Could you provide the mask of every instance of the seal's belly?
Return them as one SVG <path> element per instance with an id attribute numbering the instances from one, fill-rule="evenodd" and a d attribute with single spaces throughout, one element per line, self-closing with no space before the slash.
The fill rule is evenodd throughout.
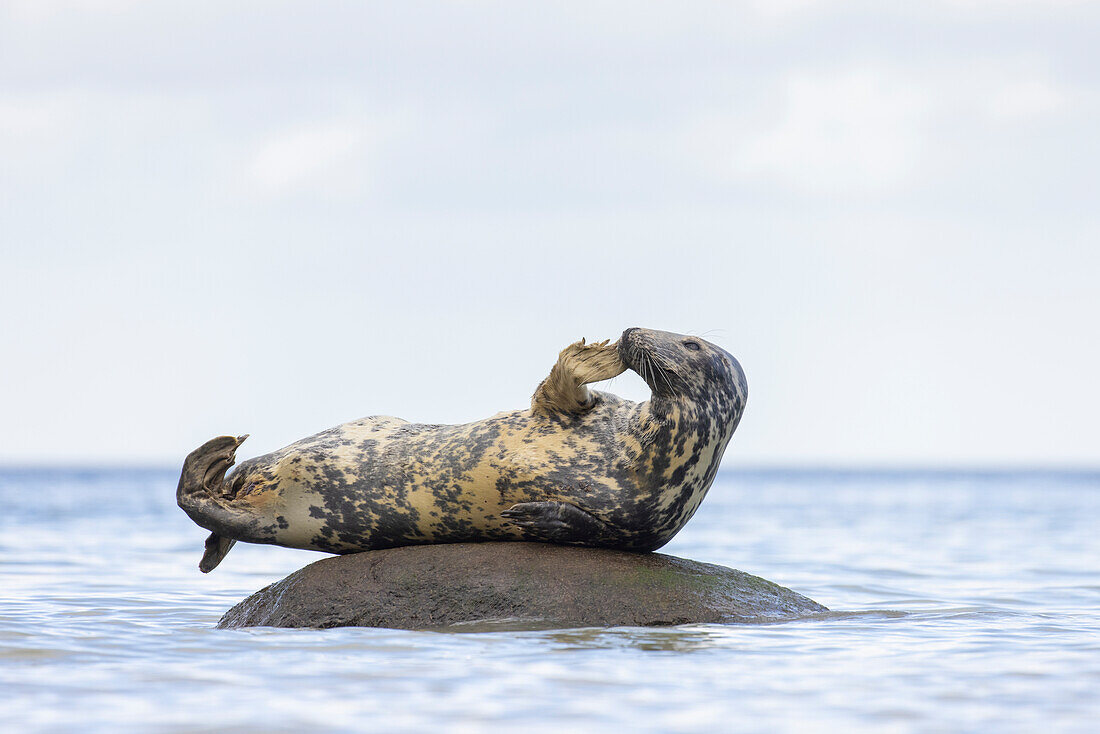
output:
<path id="1" fill-rule="evenodd" d="M 522 539 L 523 532 L 503 519 L 502 512 L 518 502 L 549 501 L 588 502 L 596 513 L 615 509 L 609 498 L 623 489 L 607 475 L 616 458 L 608 448 L 575 433 L 550 432 L 538 436 L 539 428 L 515 414 L 504 413 L 482 422 L 460 426 L 415 425 L 391 417 L 372 417 L 339 426 L 275 452 L 240 464 L 231 481 L 241 489 L 236 501 L 245 501 L 276 521 L 271 530 L 279 544 L 337 552 L 423 543 Z"/>

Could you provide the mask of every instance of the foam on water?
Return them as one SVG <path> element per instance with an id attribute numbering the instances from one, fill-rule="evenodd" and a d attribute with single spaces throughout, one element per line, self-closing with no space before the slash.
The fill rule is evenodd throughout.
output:
<path id="1" fill-rule="evenodd" d="M 174 471 L 30 471 L 4 470 L 0 483 L 0 731 L 513 731 L 612 730 L 666 732 L 755 731 L 1093 731 L 1100 707 L 1100 476 L 1086 472 L 738 472 L 722 474 L 698 514 L 664 552 L 753 572 L 804 593 L 834 610 L 799 622 L 763 625 L 523 631 L 504 622 L 443 633 L 371 629 L 301 630 L 214 630 L 219 615 L 244 596 L 321 556 L 314 553 L 239 544 L 215 572 L 206 577 L 196 570 L 205 535 L 173 505 Z"/>

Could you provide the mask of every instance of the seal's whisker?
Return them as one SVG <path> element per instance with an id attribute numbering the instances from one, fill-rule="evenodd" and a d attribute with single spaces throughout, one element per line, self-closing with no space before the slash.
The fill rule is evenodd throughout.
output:
<path id="1" fill-rule="evenodd" d="M 647 353 L 646 358 L 648 363 L 650 376 L 653 383 L 654 390 L 657 386 L 656 376 L 659 376 L 671 392 L 672 385 L 667 374 L 669 367 L 663 362 L 653 353 Z"/>
<path id="2" fill-rule="evenodd" d="M 653 371 L 659 373 L 668 389 L 672 391 L 673 387 L 670 379 L 668 373 L 673 371 L 671 362 L 674 358 L 671 352 L 665 350 L 659 346 L 654 346 L 651 352 L 647 352 L 646 356 Z"/>
<path id="3" fill-rule="evenodd" d="M 669 390 L 671 392 L 673 388 L 671 381 L 668 375 L 672 368 L 666 363 L 661 361 L 654 355 L 654 362 L 658 372 L 660 374 Z"/>
<path id="4" fill-rule="evenodd" d="M 667 359 L 672 357 L 672 354 L 659 348 L 655 348 L 649 355 L 655 364 L 665 369 L 668 369 L 670 365 Z"/>
<path id="5" fill-rule="evenodd" d="M 674 390 L 670 379 L 668 376 L 668 370 L 661 371 L 661 373 L 670 392 Z"/>

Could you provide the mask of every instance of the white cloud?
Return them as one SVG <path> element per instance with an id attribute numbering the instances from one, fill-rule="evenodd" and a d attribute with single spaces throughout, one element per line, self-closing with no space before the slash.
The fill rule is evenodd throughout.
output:
<path id="1" fill-rule="evenodd" d="M 988 111 L 994 118 L 1010 121 L 1023 121 L 1041 118 L 1057 114 L 1066 109 L 1069 103 L 1069 95 L 1064 91 L 1043 80 L 1033 79 L 1026 79 L 1008 83 L 992 94 L 988 101 Z"/>
<path id="2" fill-rule="evenodd" d="M 700 162 L 720 177 L 756 180 L 772 180 L 792 188 L 814 192 L 861 192 L 899 185 L 909 177 L 917 164 L 923 139 L 922 124 L 928 113 L 930 103 L 922 92 L 879 71 L 857 70 L 830 75 L 797 73 L 787 77 L 782 86 L 782 99 L 772 120 L 753 125 L 738 115 L 713 115 L 699 119 L 684 132 L 684 143 Z"/>
<path id="3" fill-rule="evenodd" d="M 26 176 L 35 178 L 61 171 L 77 140 L 82 101 L 73 95 L 59 94 L 35 95 L 0 98 L 0 183 Z"/>
<path id="4" fill-rule="evenodd" d="M 750 0 L 748 5 L 757 16 L 767 20 L 782 20 L 790 18 L 795 18 L 805 15 L 810 11 L 816 11 L 828 5 L 824 0 Z"/>
<path id="5" fill-rule="evenodd" d="M 1087 5 L 1091 0 L 939 0 L 938 4 L 949 9 L 986 12 L 995 11 L 1010 11 L 1020 9 L 1030 9 L 1044 11 L 1061 8 L 1070 8 Z"/>
<path id="6" fill-rule="evenodd" d="M 357 188 L 363 177 L 367 163 L 366 158 L 374 135 L 368 126 L 360 122 L 337 121 L 298 127 L 275 134 L 261 143 L 253 155 L 249 170 L 251 181 L 262 194 L 277 195 L 308 188 Z"/>
<path id="7" fill-rule="evenodd" d="M 54 127 L 65 119 L 64 110 L 56 99 L 40 100 L 9 100 L 0 100 L 0 135 L 4 138 L 15 137 L 34 136 Z"/>
<path id="8" fill-rule="evenodd" d="M 27 22 L 40 22 L 75 13 L 95 13 L 118 14 L 132 9 L 141 5 L 141 0 L 10 0 L 6 9 L 14 19 Z"/>
<path id="9" fill-rule="evenodd" d="M 772 100 L 742 99 L 743 112 L 720 108 L 695 116 L 679 126 L 675 153 L 712 177 L 758 186 L 769 182 L 790 190 L 814 194 L 862 195 L 893 191 L 918 183 L 931 172 L 966 169 L 992 137 L 1019 134 L 1016 126 L 1066 116 L 1069 110 L 1081 107 L 1082 92 L 1064 83 L 1050 81 L 1018 61 L 997 66 L 984 63 L 954 67 L 948 75 L 939 70 L 913 70 L 888 66 L 820 71 L 794 70 L 777 80 Z"/>

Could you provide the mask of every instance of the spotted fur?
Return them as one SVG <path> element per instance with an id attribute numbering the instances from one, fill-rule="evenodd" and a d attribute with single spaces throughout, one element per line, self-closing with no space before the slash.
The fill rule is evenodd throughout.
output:
<path id="1" fill-rule="evenodd" d="M 341 553 L 416 544 L 480 541 L 537 540 L 643 551 L 660 548 L 692 517 L 713 481 L 722 455 L 740 419 L 747 396 L 746 380 L 738 362 L 724 350 L 697 337 L 633 328 L 622 333 L 615 357 L 643 377 L 652 392 L 650 400 L 636 404 L 605 392 L 574 393 L 559 406 L 536 395 L 532 408 L 502 413 L 474 423 L 458 425 L 415 424 L 390 416 L 374 416 L 343 424 L 241 464 L 226 477 L 242 438 L 220 437 L 205 444 L 187 457 L 177 493 L 178 503 L 197 524 L 211 531 L 201 569 L 211 571 L 237 540 Z"/>

